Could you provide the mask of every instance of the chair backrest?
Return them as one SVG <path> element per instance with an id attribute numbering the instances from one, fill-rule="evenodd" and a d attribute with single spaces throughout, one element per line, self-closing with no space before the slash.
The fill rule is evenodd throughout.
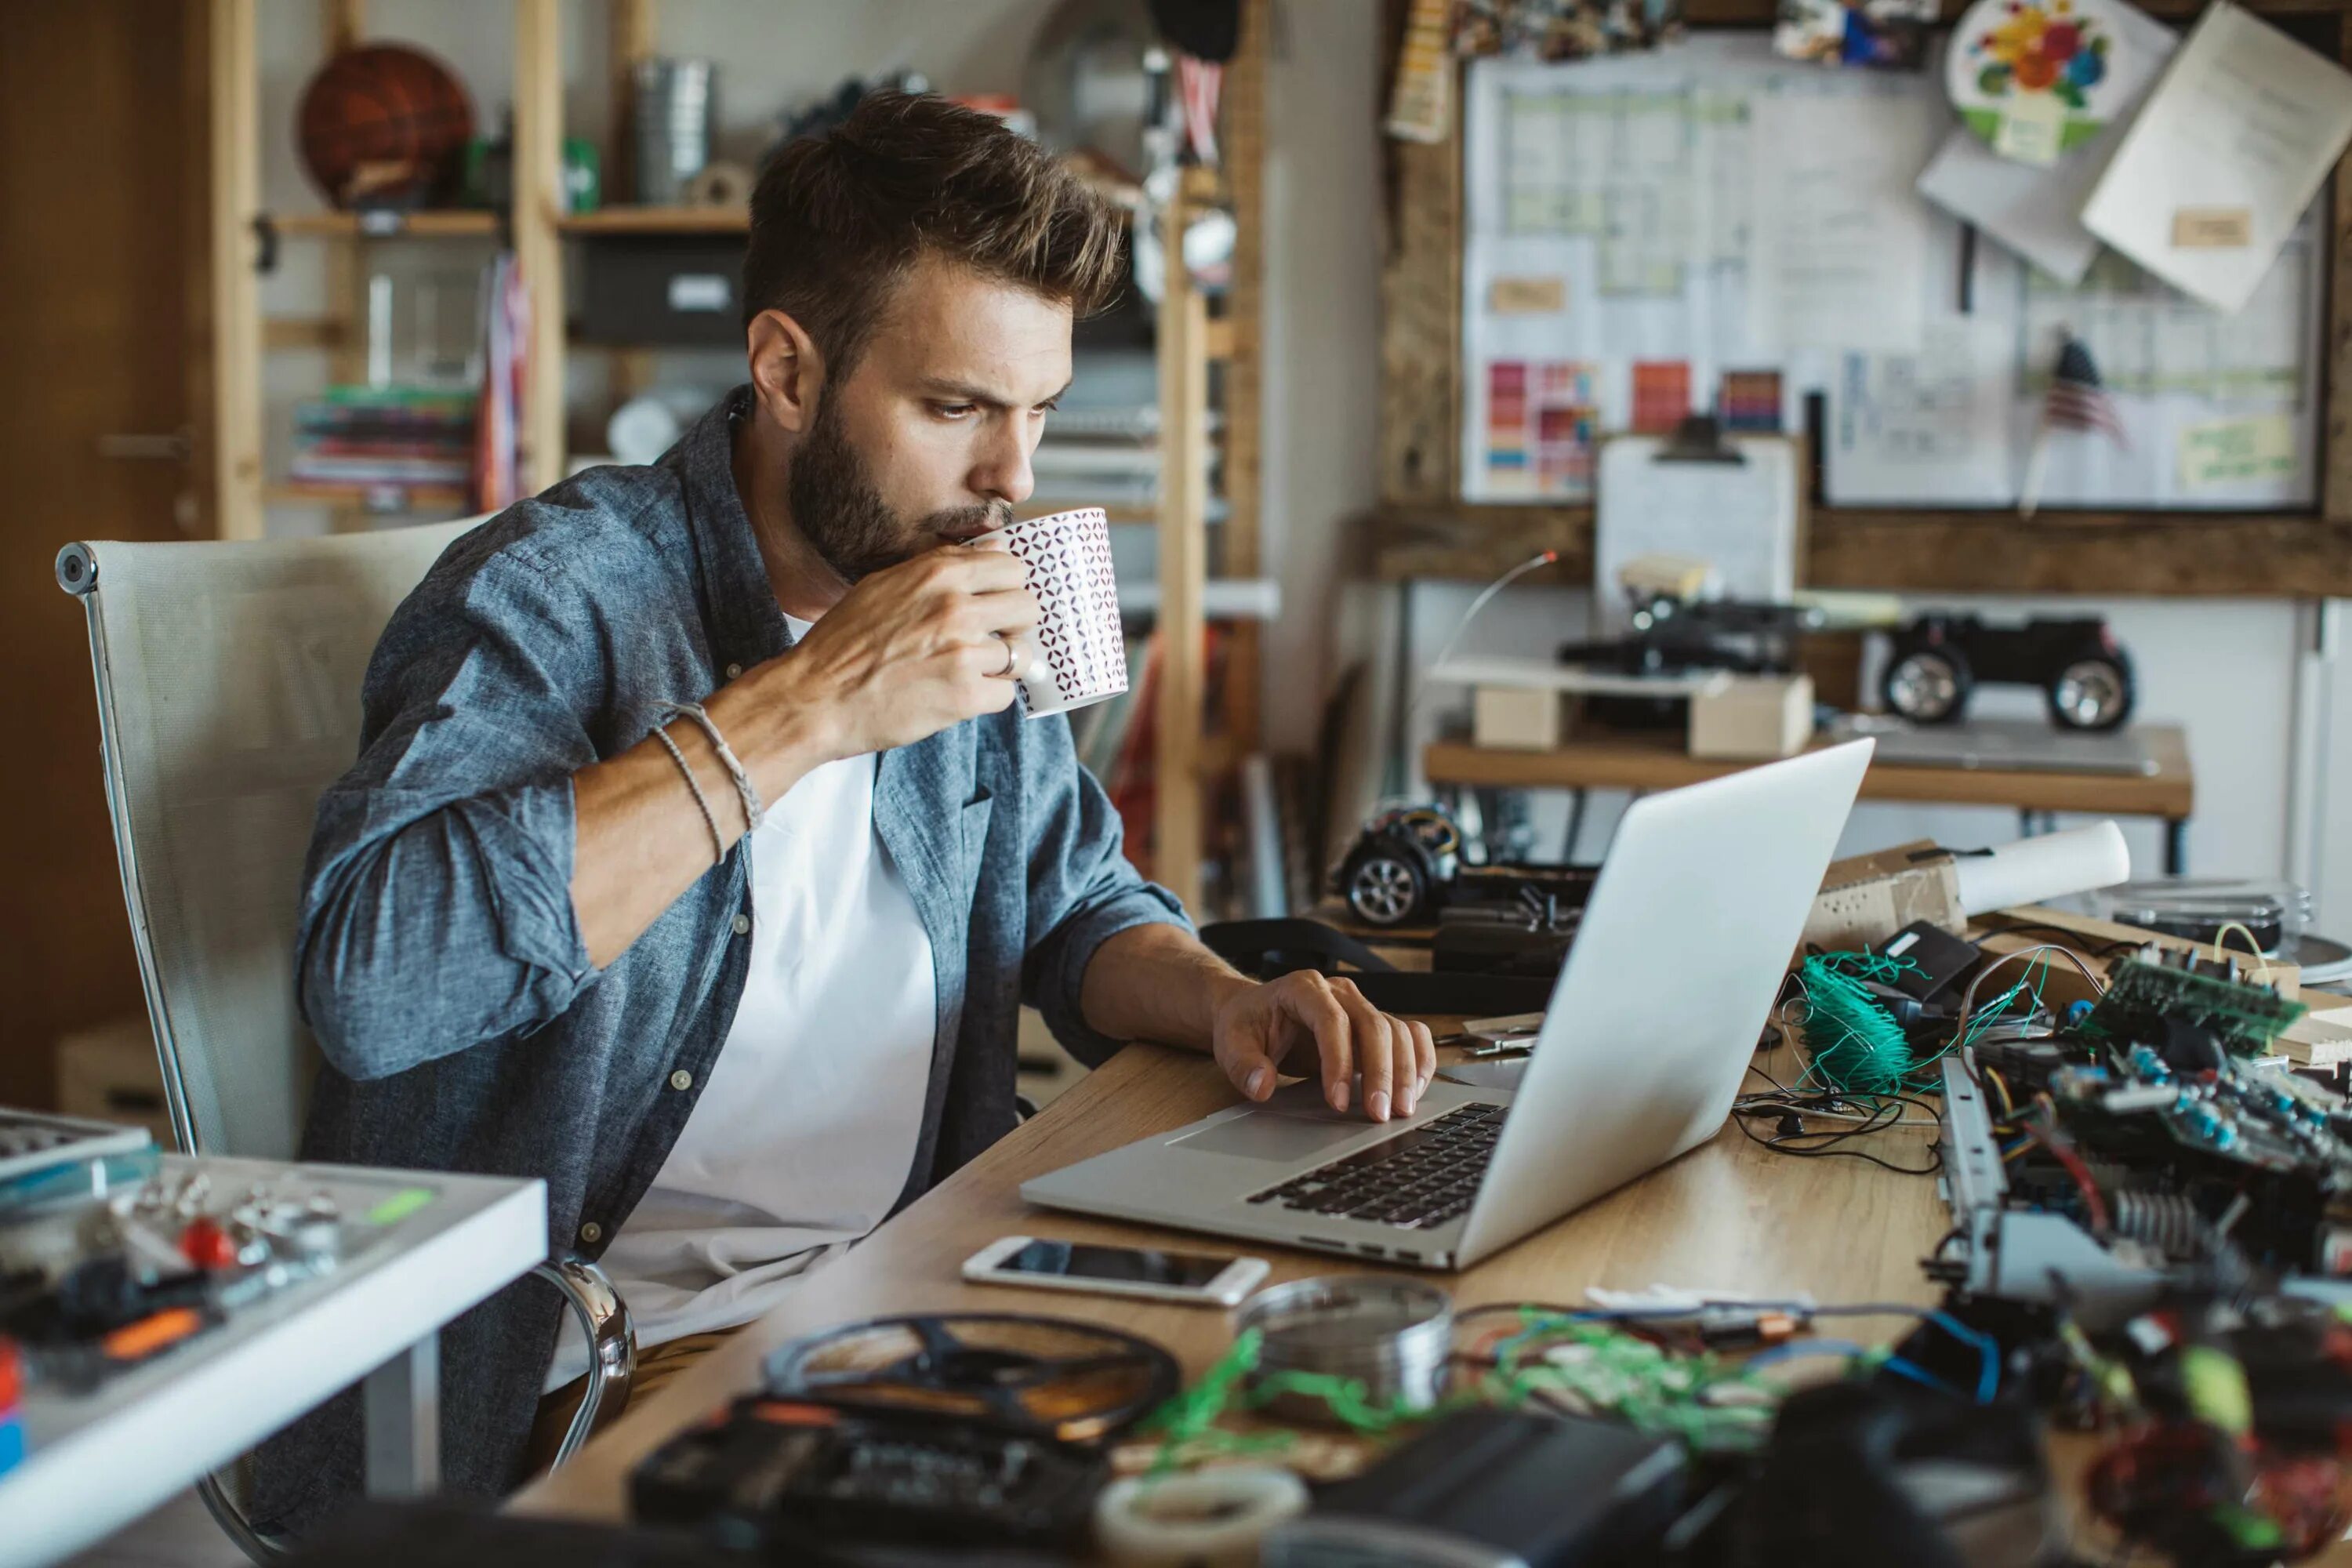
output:
<path id="1" fill-rule="evenodd" d="M 184 1151 L 290 1159 L 298 1142 L 317 1052 L 296 1011 L 292 962 L 300 877 L 319 796 L 356 758 L 362 681 L 371 653 L 393 611 L 452 540 L 482 520 L 307 539 L 245 542 L 75 543 L 58 555 L 58 582 L 85 603 L 100 717 L 106 786 L 127 905 L 174 1129 Z"/>

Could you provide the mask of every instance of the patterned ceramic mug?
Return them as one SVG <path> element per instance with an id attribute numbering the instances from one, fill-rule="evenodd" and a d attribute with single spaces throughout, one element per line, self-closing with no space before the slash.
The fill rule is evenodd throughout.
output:
<path id="1" fill-rule="evenodd" d="M 1015 522 L 1000 531 L 1008 547 L 1024 563 L 1028 584 L 1042 611 L 1028 667 L 1020 682 L 1019 702 L 1026 718 L 1072 710 L 1113 697 L 1128 689 L 1126 655 L 1105 511 L 1092 507 Z"/>

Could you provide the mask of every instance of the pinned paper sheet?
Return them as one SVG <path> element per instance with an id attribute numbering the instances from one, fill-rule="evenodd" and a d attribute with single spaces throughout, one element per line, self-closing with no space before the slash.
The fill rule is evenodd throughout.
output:
<path id="1" fill-rule="evenodd" d="M 2190 426 L 2181 432 L 2178 449 L 2180 484 L 2184 489 L 2283 478 L 2295 473 L 2298 467 L 2295 424 L 2292 418 L 2283 414 L 2207 423 Z"/>
<path id="2" fill-rule="evenodd" d="M 1916 354 L 1849 354 L 1834 389 L 1825 477 L 1829 500 L 1843 505 L 2003 504 L 2014 499 L 2017 480 L 2012 433 L 2016 390 L 2014 328 L 2006 323 L 1969 316 L 1943 318 L 1927 325 Z"/>
<path id="3" fill-rule="evenodd" d="M 1978 228 L 2053 278 L 2071 285 L 2080 281 L 2096 255 L 2099 241 L 2083 226 L 2079 214 L 2110 153 L 2123 140 L 2133 111 L 2146 97 L 2179 41 L 2172 31 L 2132 5 L 2120 5 L 2106 18 L 2113 40 L 2102 64 L 2108 122 L 2052 166 L 2039 167 L 2004 156 L 1966 124 L 1953 128 L 1917 182 L 1917 193 Z"/>
<path id="4" fill-rule="evenodd" d="M 1494 315 L 1555 314 L 1567 308 L 1566 279 L 1557 276 L 1516 276 L 1496 278 L 1488 285 L 1487 310 Z"/>
<path id="5" fill-rule="evenodd" d="M 1910 104 L 1896 99 L 1764 97 L 1750 103 L 1757 156 L 1748 246 L 1749 331 L 1759 344 L 1908 353 L 1919 347 L 1924 300 L 1920 284 L 1928 246 L 1928 216 L 1910 189 L 1929 144 L 1932 125 Z"/>
<path id="6" fill-rule="evenodd" d="M 2225 0 L 2215 0 L 2187 39 L 2104 173 L 2082 215 L 2089 231 L 2182 290 L 2225 312 L 2235 313 L 2253 296 L 2284 243 L 2352 136 L 2352 77 L 2327 59 Z M 2213 244 L 2221 214 L 2243 215 L 2244 244 Z"/>

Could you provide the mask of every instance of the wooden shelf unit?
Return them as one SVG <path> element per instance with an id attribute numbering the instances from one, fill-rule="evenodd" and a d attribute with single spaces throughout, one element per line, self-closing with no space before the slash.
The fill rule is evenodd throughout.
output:
<path id="1" fill-rule="evenodd" d="M 616 205 L 586 214 L 567 212 L 561 167 L 563 86 L 560 0 L 513 0 L 514 198 L 511 211 L 429 210 L 404 215 L 397 226 L 349 212 L 266 213 L 260 203 L 257 0 L 205 0 L 211 9 L 214 118 L 212 216 L 215 279 L 216 512 L 224 536 L 261 538 L 268 504 L 327 501 L 339 507 L 338 526 L 369 523 L 366 489 L 268 483 L 261 471 L 262 353 L 278 349 L 327 352 L 337 382 L 361 379 L 367 239 L 509 237 L 531 295 L 530 374 L 520 421 L 526 489 L 545 489 L 566 472 L 564 239 L 572 237 L 744 234 L 745 209 Z M 1224 72 L 1222 170 L 1187 172 L 1180 210 L 1229 199 L 1241 221 L 1224 312 L 1210 318 L 1204 299 L 1180 275 L 1160 311 L 1163 474 L 1160 504 L 1106 506 L 1114 522 L 1159 524 L 1164 637 L 1157 774 L 1156 867 L 1190 906 L 1198 906 L 1208 797 L 1259 744 L 1258 628 L 1246 621 L 1232 628 L 1218 722 L 1209 724 L 1202 605 L 1208 564 L 1209 453 L 1221 441 L 1226 500 L 1220 522 L 1221 576 L 1256 577 L 1259 564 L 1259 308 L 1263 243 L 1264 101 L 1271 0 L 1244 0 L 1241 47 Z M 255 281 L 258 217 L 284 238 L 343 241 L 329 268 L 330 301 L 320 317 L 262 321 Z M 613 144 L 603 166 L 625 189 L 631 141 L 629 100 L 635 64 L 657 52 L 655 0 L 609 0 Z M 367 37 L 366 0 L 321 0 L 329 55 Z M 651 384 L 654 349 L 595 346 L 610 356 L 614 396 L 624 399 Z M 1223 432 L 1212 437 L 1209 363 L 1224 366 Z"/>

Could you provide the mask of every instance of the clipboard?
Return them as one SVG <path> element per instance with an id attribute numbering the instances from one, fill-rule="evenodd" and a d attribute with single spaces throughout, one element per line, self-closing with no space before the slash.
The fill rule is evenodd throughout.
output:
<path id="1" fill-rule="evenodd" d="M 1663 553 L 1710 562 L 1726 597 L 1785 604 L 1796 591 L 1804 542 L 1801 438 L 1783 435 L 1725 435 L 1711 416 L 1692 416 L 1672 436 L 1622 435 L 1602 440 L 1596 467 L 1594 579 L 1597 618 L 1605 626 L 1617 629 L 1628 624 L 1629 611 L 1617 580 L 1620 567 L 1639 555 Z"/>

